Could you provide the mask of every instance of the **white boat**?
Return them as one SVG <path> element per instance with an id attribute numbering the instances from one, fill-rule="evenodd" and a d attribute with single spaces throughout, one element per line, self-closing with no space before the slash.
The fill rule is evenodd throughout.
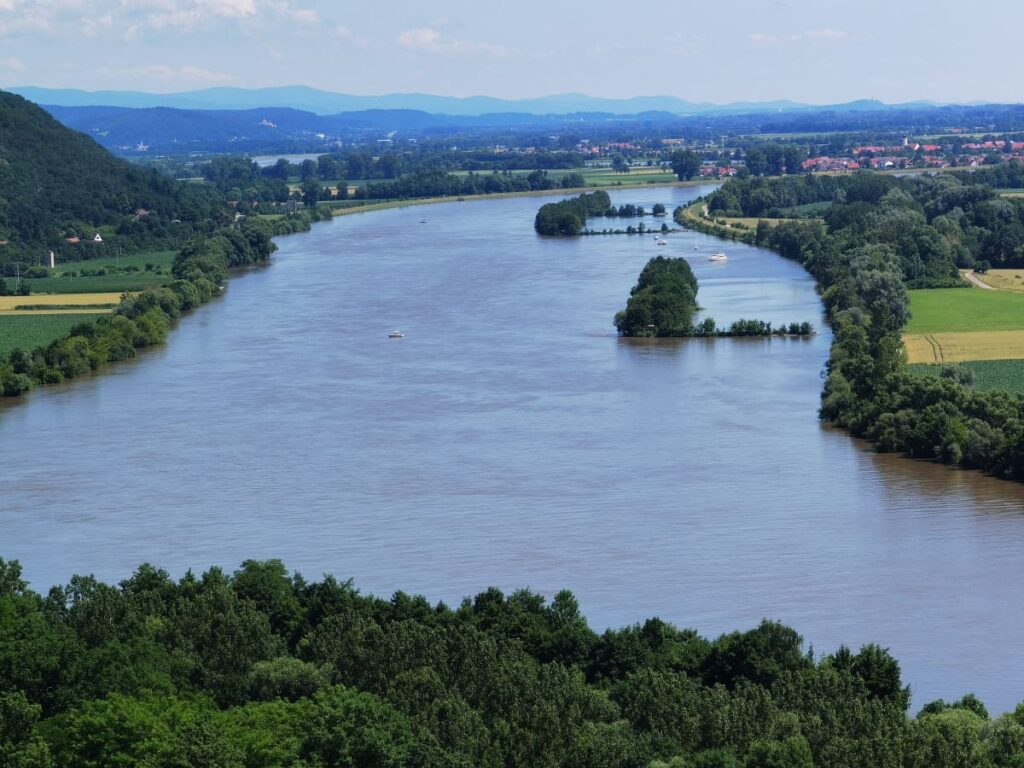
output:
<path id="1" fill-rule="evenodd" d="M 727 256 L 723 251 L 719 251 L 710 255 L 707 259 L 711 262 L 723 262 L 727 260 Z"/>
<path id="2" fill-rule="evenodd" d="M 388 334 L 388 338 L 404 338 L 404 333 L 399 330 L 394 330 Z"/>
<path id="3" fill-rule="evenodd" d="M 694 252 L 695 251 L 699 251 L 699 246 L 695 245 L 693 247 Z"/>
<path id="4" fill-rule="evenodd" d="M 663 246 L 668 244 L 666 240 L 662 238 L 658 238 L 656 241 L 656 245 Z"/>

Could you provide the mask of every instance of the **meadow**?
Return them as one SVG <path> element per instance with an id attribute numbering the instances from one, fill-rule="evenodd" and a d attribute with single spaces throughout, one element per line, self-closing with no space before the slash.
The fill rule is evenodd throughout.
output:
<path id="1" fill-rule="evenodd" d="M 0 356 L 5 355 L 18 348 L 29 351 L 48 344 L 67 335 L 72 328 L 84 322 L 90 322 L 102 316 L 102 313 L 79 314 L 37 314 L 0 314 Z"/>
<path id="2" fill-rule="evenodd" d="M 1024 295 L 1001 291 L 991 291 L 975 287 L 965 288 L 909 290 L 912 318 L 903 331 L 907 334 L 926 334 L 964 332 L 1024 330 Z"/>

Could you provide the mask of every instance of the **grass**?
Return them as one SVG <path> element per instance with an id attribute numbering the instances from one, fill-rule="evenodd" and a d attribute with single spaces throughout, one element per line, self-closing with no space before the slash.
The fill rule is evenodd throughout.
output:
<path id="1" fill-rule="evenodd" d="M 0 313 L 6 314 L 30 312 L 37 313 L 43 313 L 61 311 L 72 311 L 77 308 L 93 309 L 100 307 L 113 309 L 121 300 L 122 294 L 117 292 L 107 292 L 103 293 L 90 293 L 47 295 L 17 296 L 6 296 L 0 297 Z M 23 309 L 29 306 L 33 309 Z"/>
<path id="2" fill-rule="evenodd" d="M 981 274 L 975 273 L 975 276 L 983 282 L 999 290 L 1024 293 L 1024 270 L 1020 269 L 990 269 L 987 273 Z"/>
<path id="3" fill-rule="evenodd" d="M 90 322 L 104 315 L 101 314 L 37 314 L 31 315 L 0 315 L 0 355 L 5 355 L 18 348 L 28 351 L 47 345 L 55 340 L 66 336 L 71 329 L 82 322 Z"/>
<path id="4" fill-rule="evenodd" d="M 95 292 L 118 293 L 139 291 L 164 285 L 172 281 L 173 277 L 167 274 L 160 275 L 149 272 L 138 272 L 100 276 L 78 277 L 57 277 L 33 279 L 27 280 L 34 298 L 39 294 L 71 294 Z"/>
<path id="5" fill-rule="evenodd" d="M 142 271 L 148 263 L 169 269 L 172 265 L 176 252 L 172 250 L 158 251 L 145 252 L 117 257 L 112 256 L 80 261 L 58 262 L 54 270 L 54 276 L 60 276 L 69 271 L 77 271 L 82 269 L 93 270 L 101 268 L 108 269 L 123 269 L 127 267 L 135 267 Z"/>
<path id="6" fill-rule="evenodd" d="M 955 363 L 968 361 L 987 360 L 992 361 L 1024 358 L 1024 331 L 985 331 L 915 334 L 904 334 L 903 339 L 909 363 Z"/>
<path id="7" fill-rule="evenodd" d="M 1024 360 L 1017 359 L 1013 360 L 994 360 L 974 361 L 959 363 L 957 367 L 969 370 L 973 375 L 974 380 L 973 385 L 975 389 L 984 391 L 997 389 L 1013 392 L 1019 394 L 1024 394 Z M 911 372 L 920 375 L 938 376 L 943 366 L 937 365 L 918 365 L 909 365 Z"/>
<path id="8" fill-rule="evenodd" d="M 991 291 L 974 287 L 964 288 L 915 290 L 909 292 L 911 305 L 912 318 L 905 329 L 906 334 L 932 334 L 941 333 L 1024 330 L 1024 295 L 1005 291 Z"/>

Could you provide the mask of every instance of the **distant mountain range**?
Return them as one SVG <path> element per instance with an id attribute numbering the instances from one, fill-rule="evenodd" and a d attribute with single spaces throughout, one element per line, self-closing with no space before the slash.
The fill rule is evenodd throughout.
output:
<path id="1" fill-rule="evenodd" d="M 649 112 L 664 112 L 676 115 L 764 113 L 781 113 L 814 110 L 854 111 L 935 107 L 929 102 L 888 105 L 871 99 L 831 105 L 815 105 L 786 100 L 759 102 L 736 102 L 722 105 L 689 101 L 671 96 L 642 96 L 624 99 L 601 98 L 575 93 L 511 100 L 480 96 L 462 98 L 415 93 L 362 96 L 329 92 L 304 86 L 282 87 L 251 89 L 221 87 L 180 93 L 160 94 L 132 91 L 92 91 L 30 87 L 13 87 L 5 89 L 41 104 L 66 107 L 97 106 L 137 108 L 168 107 L 193 110 L 239 110 L 265 108 L 289 108 L 324 115 L 371 110 L 412 110 L 435 114 L 457 116 L 477 116 L 491 114 L 561 115 L 579 113 L 603 113 L 615 115 L 631 115 Z"/>

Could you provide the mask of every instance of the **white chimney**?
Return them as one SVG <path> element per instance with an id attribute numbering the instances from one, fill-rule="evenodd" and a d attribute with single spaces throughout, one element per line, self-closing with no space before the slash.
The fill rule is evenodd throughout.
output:
<path id="1" fill-rule="evenodd" d="M 52 249 L 49 253 L 49 267 L 51 270 L 55 268 L 55 255 Z"/>

